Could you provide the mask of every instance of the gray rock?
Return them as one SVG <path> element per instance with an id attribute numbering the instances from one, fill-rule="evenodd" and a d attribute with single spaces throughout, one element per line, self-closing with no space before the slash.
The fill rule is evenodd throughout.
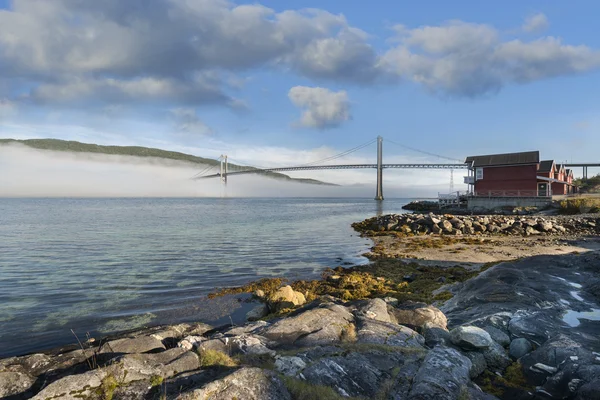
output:
<path id="1" fill-rule="evenodd" d="M 223 332 L 223 336 L 238 336 L 248 334 L 253 334 L 257 333 L 262 330 L 266 327 L 270 325 L 268 322 L 262 320 L 248 323 L 242 326 L 233 327 Z"/>
<path id="2" fill-rule="evenodd" d="M 534 228 L 530 226 L 527 226 L 524 232 L 526 236 L 533 235 L 537 235 L 541 233 Z"/>
<path id="3" fill-rule="evenodd" d="M 422 303 L 407 302 L 402 304 L 397 308 L 392 308 L 388 310 L 396 323 L 410 327 L 410 328 L 420 330 L 427 322 L 431 325 L 435 325 L 445 330 L 447 326 L 447 319 L 443 312 L 433 306 Z"/>
<path id="4" fill-rule="evenodd" d="M 389 305 L 394 306 L 398 305 L 399 301 L 397 298 L 391 297 L 386 297 L 382 299 Z"/>
<path id="5" fill-rule="evenodd" d="M 463 353 L 466 357 L 470 359 L 472 365 L 469 371 L 470 378 L 473 379 L 477 377 L 483 373 L 487 368 L 487 364 L 486 360 L 484 356 L 481 352 L 475 351 L 468 351 Z"/>
<path id="6" fill-rule="evenodd" d="M 268 348 L 266 344 L 267 340 L 257 335 L 243 335 L 231 338 L 226 337 L 225 340 L 231 347 L 234 352 L 238 352 L 244 354 L 261 355 L 265 354 L 275 356 L 276 352 Z"/>
<path id="7" fill-rule="evenodd" d="M 394 324 L 363 318 L 359 318 L 357 324 L 357 342 L 361 343 L 382 344 L 392 346 L 414 348 L 422 349 L 425 342 L 423 337 L 416 332 L 406 327 Z"/>
<path id="8" fill-rule="evenodd" d="M 553 229 L 553 225 L 551 222 L 542 220 L 534 227 L 538 230 L 542 232 L 549 232 Z"/>
<path id="9" fill-rule="evenodd" d="M 260 319 L 268 315 L 269 311 L 268 307 L 266 304 L 262 303 L 256 306 L 246 313 L 246 320 L 251 321 L 255 321 Z"/>
<path id="10" fill-rule="evenodd" d="M 0 398 L 3 398 L 16 395 L 21 394 L 25 392 L 31 388 L 35 382 L 35 378 L 24 372 L 2 371 L 4 372 L 0 372 Z"/>
<path id="11" fill-rule="evenodd" d="M 201 336 L 188 336 L 184 338 L 176 345 L 180 348 L 182 348 L 186 350 L 192 350 L 198 347 L 201 342 L 207 340 L 207 339 Z"/>
<path id="12" fill-rule="evenodd" d="M 336 392 L 345 397 L 356 396 L 364 396 L 371 397 L 376 395 L 379 389 L 383 374 L 368 361 L 362 354 L 353 352 L 346 357 L 339 356 L 322 359 L 312 364 L 303 370 L 302 374 L 306 381 L 313 384 L 332 387 Z"/>
<path id="13" fill-rule="evenodd" d="M 431 325 L 425 324 L 425 325 L 422 331 L 422 334 L 425 340 L 425 345 L 430 348 L 432 348 L 439 344 L 444 345 L 450 345 L 451 343 L 450 334 L 447 330 L 440 328 L 435 325 Z"/>
<path id="14" fill-rule="evenodd" d="M 151 336 L 138 336 L 138 337 L 118 339 L 105 343 L 101 348 L 99 354 L 109 353 L 145 353 L 150 351 L 165 350 L 165 347 L 161 340 Z"/>
<path id="15" fill-rule="evenodd" d="M 390 400 L 403 400 L 407 399 L 412 386 L 412 384 L 414 377 L 418 372 L 422 362 L 409 362 L 399 367 L 399 370 L 392 388 L 390 391 L 388 398 Z"/>
<path id="16" fill-rule="evenodd" d="M 45 400 L 55 398 L 59 398 L 62 400 L 75 400 L 79 398 L 85 398 L 90 397 L 101 384 L 103 379 L 108 375 L 107 369 L 97 369 L 82 374 L 70 375 L 51 383 L 34 396 L 31 400 Z"/>
<path id="17" fill-rule="evenodd" d="M 275 366 L 276 370 L 285 375 L 294 377 L 305 368 L 307 364 L 299 357 L 295 356 L 277 356 L 275 362 Z"/>
<path id="18" fill-rule="evenodd" d="M 274 372 L 257 368 L 242 368 L 223 378 L 211 382 L 198 389 L 193 390 L 180 394 L 177 399 L 186 400 L 206 399 L 217 400 L 230 400 L 234 399 L 255 400 L 291 400 L 291 396 L 283 383 Z"/>
<path id="19" fill-rule="evenodd" d="M 482 329 L 474 326 L 461 326 L 454 329 L 450 332 L 452 343 L 467 350 L 485 349 L 491 347 L 495 343 L 492 339 L 489 333 Z"/>
<path id="20" fill-rule="evenodd" d="M 502 346 L 505 347 L 509 346 L 511 342 L 509 337 L 506 333 L 499 329 L 492 326 L 483 326 L 482 329 L 489 333 L 492 339 L 493 340 Z"/>
<path id="21" fill-rule="evenodd" d="M 576 400 L 600 400 L 600 378 L 583 385 L 578 389 L 577 394 Z"/>
<path id="22" fill-rule="evenodd" d="M 261 335 L 280 344 L 315 345 L 322 345 L 339 342 L 343 332 L 351 326 L 354 319 L 353 315 L 344 307 L 340 305 L 326 303 L 315 308 L 302 311 L 298 314 L 280 320 L 260 331 Z"/>
<path id="23" fill-rule="evenodd" d="M 181 348 L 173 348 L 160 353 L 140 354 L 128 354 L 118 359 L 118 363 L 105 368 L 107 371 L 117 378 L 119 382 L 126 383 L 143 379 L 148 379 L 153 376 L 169 377 L 181 372 L 191 371 L 200 368 L 200 361 L 197 355 L 191 352 Z"/>
<path id="24" fill-rule="evenodd" d="M 495 370 L 500 371 L 504 370 L 507 366 L 511 364 L 511 361 L 507 354 L 505 350 L 501 345 L 497 343 L 492 341 L 492 344 L 487 348 L 482 350 L 483 355 L 486 361 L 488 368 Z"/>
<path id="25" fill-rule="evenodd" d="M 373 319 L 379 321 L 388 322 L 392 322 L 388 313 L 388 307 L 385 301 L 379 298 L 375 298 L 358 302 L 356 306 L 357 310 L 357 315 L 363 316 L 367 318 Z"/>
<path id="26" fill-rule="evenodd" d="M 441 346 L 437 346 L 428 353 L 423 363 L 414 378 L 412 388 L 407 399 L 422 399 L 453 400 L 459 398 L 461 392 L 465 390 L 470 381 L 469 377 L 472 364 L 470 360 L 454 349 Z"/>
<path id="27" fill-rule="evenodd" d="M 533 347 L 531 343 L 527 339 L 523 338 L 517 338 L 510 342 L 509 354 L 512 358 L 517 359 L 522 357 L 532 351 Z"/>

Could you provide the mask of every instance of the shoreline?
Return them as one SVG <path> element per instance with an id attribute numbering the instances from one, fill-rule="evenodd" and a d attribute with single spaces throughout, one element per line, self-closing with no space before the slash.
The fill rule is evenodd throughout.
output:
<path id="1" fill-rule="evenodd" d="M 355 224 L 362 235 L 373 240 L 369 264 L 325 270 L 321 279 L 289 282 L 277 278 L 250 283 L 244 287 L 223 290 L 218 295 L 243 296 L 241 301 L 260 300 L 247 316 L 256 321 L 238 325 L 230 324 L 214 327 L 201 323 L 146 327 L 118 333 L 80 345 L 65 346 L 39 353 L 0 359 L 0 397 L 4 396 L 2 376 L 8 374 L 27 389 L 13 388 L 12 399 L 84 396 L 97 399 L 98 392 L 80 385 L 76 391 L 72 383 L 85 375 L 102 371 L 98 387 L 102 388 L 109 377 L 116 382 L 110 396 L 129 399 L 125 394 L 132 390 L 142 397 L 163 392 L 162 385 L 180 384 L 185 376 L 189 391 L 181 395 L 165 398 L 204 398 L 195 396 L 211 384 L 224 393 L 232 390 L 230 378 L 248 375 L 247 387 L 252 387 L 254 381 L 272 382 L 284 398 L 301 398 L 303 392 L 318 390 L 343 398 L 345 394 L 370 397 L 384 393 L 367 386 L 359 389 L 344 386 L 344 380 L 323 382 L 316 371 L 311 375 L 311 365 L 318 364 L 324 369 L 332 359 L 350 373 L 345 357 L 357 357 L 379 371 L 387 395 L 398 391 L 397 373 L 373 362 L 372 357 L 389 357 L 418 369 L 408 373 L 416 381 L 404 394 L 435 389 L 434 382 L 424 381 L 424 389 L 419 386 L 418 373 L 438 356 L 452 361 L 451 378 L 460 383 L 460 391 L 447 398 L 489 399 L 534 391 L 536 364 L 547 366 L 549 377 L 557 367 L 539 362 L 532 365 L 528 359 L 554 339 L 527 335 L 530 330 L 511 330 L 511 320 L 537 316 L 531 323 L 547 323 L 563 335 L 575 332 L 570 340 L 580 339 L 590 354 L 600 350 L 600 343 L 585 341 L 586 332 L 596 327 L 576 318 L 586 313 L 586 307 L 600 310 L 582 291 L 588 283 L 581 277 L 590 276 L 584 263 L 599 261 L 600 238 L 585 230 L 571 232 L 567 238 L 549 232 L 524 236 L 479 232 L 473 235 L 397 234 L 402 224 L 389 224 L 390 216 L 380 216 Z M 549 260 L 575 266 L 572 272 L 554 266 L 554 275 L 545 276 L 545 285 L 573 300 L 550 298 L 551 294 L 535 289 L 542 302 L 563 303 L 562 308 L 546 309 L 546 322 L 539 322 L 537 306 L 514 299 L 531 281 L 520 276 L 515 287 L 504 287 L 488 301 L 478 301 L 466 307 L 478 287 L 498 284 L 492 277 L 526 264 L 533 271 Z M 474 331 L 487 341 L 491 333 L 503 338 L 499 348 L 496 339 L 481 348 L 457 339 L 459 328 Z M 512 342 L 518 339 L 533 344 L 527 353 L 518 358 L 512 357 Z M 571 322 L 579 321 L 580 328 L 557 328 L 566 312 Z M 153 375 L 144 374 L 136 362 L 151 363 Z M 182 358 L 187 358 L 185 367 L 166 368 Z M 588 223 L 591 219 L 600 223 L 600 217 L 572 217 Z M 506 304 L 496 309 L 487 307 L 501 299 Z M 333 347 L 314 355 L 315 346 Z M 188 382 L 188 378 L 197 375 L 205 377 Z M 402 342 L 390 341 L 392 337 L 402 337 Z M 219 359 L 208 362 L 204 359 L 209 356 Z M 244 388 L 236 388 L 244 399 Z M 594 380 L 578 385 L 576 391 Z M 426 215 L 407 214 L 418 219 Z M 344 348 L 343 360 L 337 353 Z M 507 253 L 507 249 L 517 249 L 516 253 Z M 371 229 L 374 220 L 380 227 Z M 72 391 L 63 393 L 66 384 Z M 513 259 L 501 259 L 502 254 Z"/>

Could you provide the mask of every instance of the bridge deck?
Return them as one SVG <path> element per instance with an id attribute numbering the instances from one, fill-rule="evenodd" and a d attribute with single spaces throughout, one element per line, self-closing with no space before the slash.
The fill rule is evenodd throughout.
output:
<path id="1" fill-rule="evenodd" d="M 326 165 L 306 166 L 286 167 L 263 169 L 251 169 L 240 171 L 232 171 L 227 173 L 228 176 L 233 175 L 248 174 L 266 172 L 284 172 L 293 171 L 316 170 L 329 170 L 352 169 L 377 169 L 377 164 L 349 164 L 345 165 Z M 382 164 L 382 168 L 401 169 L 466 169 L 468 168 L 467 164 L 418 164 Z M 195 179 L 219 177 L 220 173 L 210 175 L 202 176 Z"/>

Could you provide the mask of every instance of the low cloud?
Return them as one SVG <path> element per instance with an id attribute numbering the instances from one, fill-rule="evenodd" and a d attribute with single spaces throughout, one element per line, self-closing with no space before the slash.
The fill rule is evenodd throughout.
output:
<path id="1" fill-rule="evenodd" d="M 538 33 L 543 31 L 547 29 L 549 25 L 549 22 L 546 16 L 542 13 L 538 13 L 527 18 L 523 24 L 522 28 L 525 32 L 534 33 Z"/>
<path id="2" fill-rule="evenodd" d="M 338 127 L 346 121 L 351 120 L 350 107 L 350 102 L 347 93 L 343 91 L 334 92 L 326 88 L 316 87 L 296 86 L 289 90 L 288 96 L 294 105 L 304 110 L 298 125 L 309 128 L 326 129 Z"/>

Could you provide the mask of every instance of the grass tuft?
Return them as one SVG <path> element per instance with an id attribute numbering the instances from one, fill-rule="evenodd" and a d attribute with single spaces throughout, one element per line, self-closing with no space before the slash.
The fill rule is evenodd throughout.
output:
<path id="1" fill-rule="evenodd" d="M 228 355 L 222 352 L 215 350 L 208 349 L 199 351 L 200 363 L 202 367 L 213 367 L 217 366 L 228 367 L 234 367 L 239 364 Z"/>

